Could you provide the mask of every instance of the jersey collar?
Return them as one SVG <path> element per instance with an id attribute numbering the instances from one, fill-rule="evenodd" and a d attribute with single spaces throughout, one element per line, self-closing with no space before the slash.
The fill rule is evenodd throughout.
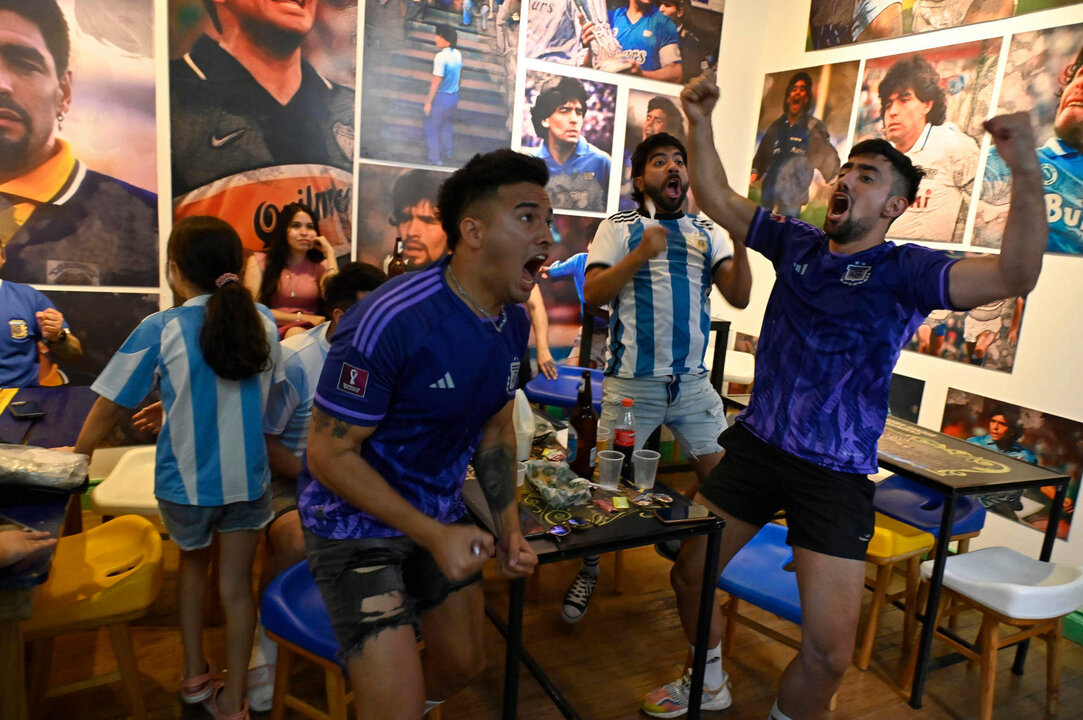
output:
<path id="1" fill-rule="evenodd" d="M 38 203 L 64 204 L 78 188 L 85 176 L 85 167 L 75 158 L 69 143 L 57 138 L 58 151 L 42 164 L 25 174 L 0 185 L 0 193 Z"/>

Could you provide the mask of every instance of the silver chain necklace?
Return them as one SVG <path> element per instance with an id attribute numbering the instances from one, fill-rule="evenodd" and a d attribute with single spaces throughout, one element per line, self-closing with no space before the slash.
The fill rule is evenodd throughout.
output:
<path id="1" fill-rule="evenodd" d="M 455 275 L 449 262 L 448 267 L 448 273 L 460 295 L 475 309 L 486 319 L 492 322 L 497 332 L 502 332 L 507 319 L 505 308 L 502 306 L 498 317 L 488 312 L 467 293 Z"/>

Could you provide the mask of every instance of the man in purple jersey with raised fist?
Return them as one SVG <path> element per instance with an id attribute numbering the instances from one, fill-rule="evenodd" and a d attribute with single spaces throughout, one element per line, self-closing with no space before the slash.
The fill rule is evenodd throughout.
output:
<path id="1" fill-rule="evenodd" d="M 726 521 L 717 575 L 774 514 L 784 508 L 802 603 L 802 647 L 783 673 L 771 720 L 809 720 L 825 709 L 852 657 L 864 583 L 864 556 L 874 528 L 873 483 L 866 477 L 877 470 L 877 443 L 886 419 L 891 372 L 902 349 L 928 313 L 936 308 L 969 309 L 997 299 L 1029 293 L 1038 280 L 1047 233 L 1039 170 L 1028 115 L 1021 113 L 993 118 L 984 125 L 1014 174 L 1011 208 L 1000 255 L 956 260 L 937 250 L 884 242 L 889 225 L 913 203 L 923 171 L 883 139 L 856 144 L 835 181 L 823 229 L 769 212 L 732 190 L 715 148 L 710 116 L 720 95 L 712 77 L 694 79 L 681 94 L 689 126 L 690 181 L 702 211 L 726 229 L 733 240 L 766 256 L 776 268 L 776 279 L 764 315 L 757 354 L 756 383 L 748 407 L 719 439 L 726 452 L 695 498 Z M 706 541 L 686 540 L 671 574 L 682 624 L 690 643 L 694 637 Z M 730 705 L 730 693 L 720 657 L 721 617 L 714 608 L 701 707 L 714 710 Z M 654 717 L 677 717 L 687 710 L 690 680 L 688 674 L 647 695 L 643 709 Z"/>

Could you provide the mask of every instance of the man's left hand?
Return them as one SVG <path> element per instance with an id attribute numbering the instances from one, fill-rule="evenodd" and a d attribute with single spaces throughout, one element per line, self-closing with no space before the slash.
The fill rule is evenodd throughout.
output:
<path id="1" fill-rule="evenodd" d="M 59 337 L 64 324 L 64 319 L 62 314 L 57 310 L 53 308 L 49 308 L 36 312 L 36 318 L 43 337 L 47 342 L 55 342 Z"/>
<path id="2" fill-rule="evenodd" d="M 500 539 L 497 544 L 496 553 L 498 571 L 506 577 L 512 579 L 526 577 L 533 573 L 538 561 L 537 555 L 520 532 L 515 531 Z"/>

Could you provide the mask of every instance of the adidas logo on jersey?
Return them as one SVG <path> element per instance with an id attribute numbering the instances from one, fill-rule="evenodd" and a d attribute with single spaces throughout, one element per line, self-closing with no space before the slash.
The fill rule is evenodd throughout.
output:
<path id="1" fill-rule="evenodd" d="M 436 389 L 453 389 L 455 386 L 450 372 L 446 372 L 444 377 L 433 383 L 428 387 Z"/>

